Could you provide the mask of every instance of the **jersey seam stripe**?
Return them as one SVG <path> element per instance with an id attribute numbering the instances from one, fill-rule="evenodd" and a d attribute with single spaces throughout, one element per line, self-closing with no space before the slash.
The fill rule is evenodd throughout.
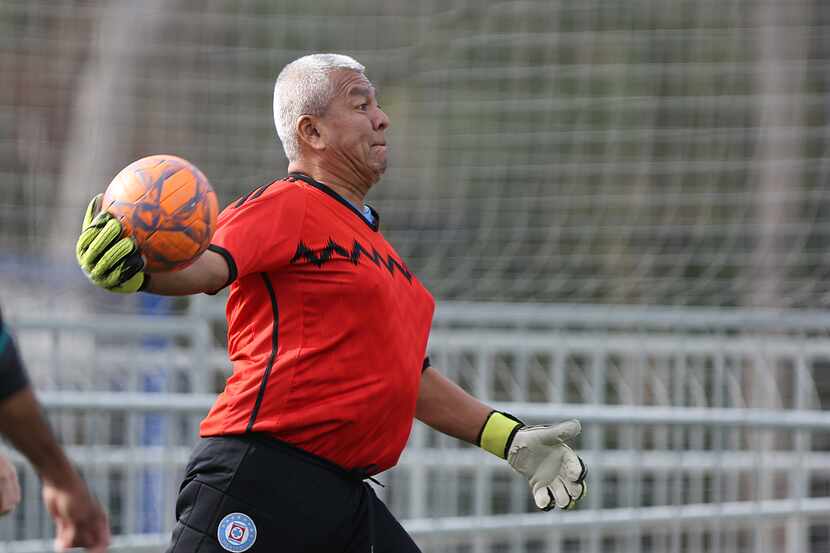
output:
<path id="1" fill-rule="evenodd" d="M 279 314 L 278 305 L 273 287 L 267 273 L 259 273 L 263 280 L 270 299 L 272 310 L 273 319 L 272 330 L 272 350 L 267 364 L 253 409 L 245 432 L 251 432 L 255 423 L 265 392 L 268 380 L 276 358 L 278 348 Z"/>

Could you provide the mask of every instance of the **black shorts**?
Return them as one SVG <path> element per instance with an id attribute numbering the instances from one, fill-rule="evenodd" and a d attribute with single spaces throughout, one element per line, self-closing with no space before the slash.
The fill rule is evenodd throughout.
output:
<path id="1" fill-rule="evenodd" d="M 189 462 L 176 504 L 177 523 L 168 553 L 303 553 L 419 553 L 419 549 L 400 524 L 376 496 L 370 485 L 356 476 L 325 460 L 273 439 L 257 435 L 204 438 L 196 447 Z"/>

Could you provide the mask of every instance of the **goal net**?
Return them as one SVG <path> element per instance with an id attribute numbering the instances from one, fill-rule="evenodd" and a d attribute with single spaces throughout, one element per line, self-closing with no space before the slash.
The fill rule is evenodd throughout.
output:
<path id="1" fill-rule="evenodd" d="M 0 8 L 0 168 L 3 174 L 0 213 L 4 275 L 25 273 L 46 251 L 67 257 L 86 201 L 129 161 L 151 153 L 172 152 L 192 160 L 206 171 L 223 203 L 285 172 L 286 162 L 271 122 L 271 93 L 274 76 L 285 63 L 310 51 L 339 51 L 362 60 L 390 117 L 390 170 L 368 199 L 381 212 L 383 229 L 409 265 L 440 299 L 724 306 L 824 307 L 828 291 L 827 103 L 830 42 L 824 37 L 830 8 L 819 1 L 697 0 L 458 2 L 303 2 L 158 0 L 119 2 L 61 1 L 53 2 L 5 1 Z M 32 272 L 26 282 L 52 278 Z M 69 259 L 66 271 L 80 280 Z"/>
<path id="2" fill-rule="evenodd" d="M 286 173 L 286 159 L 276 138 L 271 111 L 273 80 L 285 63 L 311 52 L 342 52 L 363 62 L 389 116 L 390 169 L 367 199 L 381 214 L 381 229 L 439 302 L 429 355 L 450 377 L 481 398 L 536 423 L 577 415 L 587 424 L 580 448 L 591 468 L 592 493 L 568 516 L 532 514 L 525 482 L 511 477 L 505 465 L 418 427 L 384 498 L 428 553 L 514 551 L 828 551 L 830 421 L 818 409 L 830 394 L 830 317 L 830 208 L 828 122 L 830 115 L 830 3 L 822 0 L 454 0 L 1 0 L 0 5 L 0 302 L 8 311 L 35 384 L 65 445 L 108 505 L 119 551 L 161 551 L 169 537 L 176 490 L 203 413 L 230 370 L 224 345 L 222 298 L 169 303 L 150 295 L 118 296 L 91 287 L 75 264 L 73 252 L 83 209 L 122 167 L 145 154 L 172 153 L 195 162 L 211 180 L 222 205 Z M 0 520 L 0 552 L 47 551 L 50 532 L 34 472 L 26 468 L 24 501 L 14 516 Z M 134 316 L 135 311 L 169 314 L 182 308 L 183 317 Z"/>

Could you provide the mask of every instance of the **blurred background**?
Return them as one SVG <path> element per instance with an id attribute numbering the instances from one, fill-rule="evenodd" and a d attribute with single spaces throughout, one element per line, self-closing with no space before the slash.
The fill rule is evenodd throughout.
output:
<path id="1" fill-rule="evenodd" d="M 120 298 L 92 288 L 74 263 L 74 246 L 85 205 L 123 166 L 145 155 L 168 152 L 190 159 L 207 174 L 222 204 L 285 174 L 286 161 L 273 129 L 272 84 L 283 64 L 311 52 L 344 52 L 363 62 L 390 118 L 390 170 L 369 196 L 388 239 L 440 302 L 429 348 L 433 362 L 474 394 L 533 423 L 577 415 L 585 429 L 578 445 L 591 469 L 589 495 L 573 513 L 534 513 L 526 483 L 497 460 L 416 425 L 401 465 L 383 476 L 382 495 L 426 553 L 830 552 L 830 361 L 830 187 L 830 95 L 830 4 L 817 0 L 445 1 L 343 0 L 0 0 L 0 300 L 58 434 L 111 513 L 116 552 L 161 551 L 169 536 L 177 487 L 200 421 L 230 371 L 224 348 L 224 296 L 174 299 L 143 295 Z M 26 499 L 15 513 L 0 520 L 0 552 L 47 552 L 52 526 L 40 503 L 38 478 L 17 456 Z"/>

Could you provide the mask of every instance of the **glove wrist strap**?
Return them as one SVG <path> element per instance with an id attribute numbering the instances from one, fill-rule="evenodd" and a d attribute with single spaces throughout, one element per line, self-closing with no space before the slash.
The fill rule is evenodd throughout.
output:
<path id="1" fill-rule="evenodd" d="M 138 289 L 137 288 L 137 292 L 142 292 L 146 291 L 146 290 L 149 285 L 151 277 L 150 273 L 144 273 L 144 277 L 142 282 Z"/>
<path id="2" fill-rule="evenodd" d="M 514 435 L 524 424 L 520 421 L 511 415 L 496 411 L 492 411 L 485 422 L 480 433 L 477 445 L 483 449 L 503 459 L 507 459 L 507 454 Z"/>

